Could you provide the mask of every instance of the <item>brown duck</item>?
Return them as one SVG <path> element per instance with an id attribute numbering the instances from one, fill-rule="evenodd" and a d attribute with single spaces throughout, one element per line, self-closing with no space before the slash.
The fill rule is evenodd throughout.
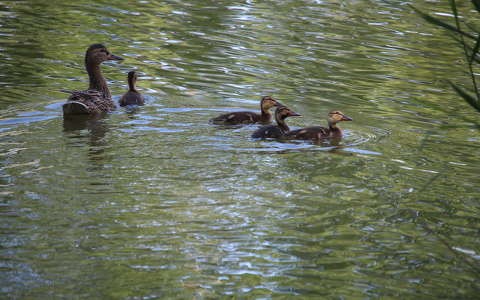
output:
<path id="1" fill-rule="evenodd" d="M 282 105 L 277 108 L 275 112 L 275 118 L 277 125 L 269 125 L 261 127 L 252 134 L 252 138 L 278 138 L 287 137 L 287 135 L 290 130 L 285 121 L 286 118 L 294 116 L 301 116 L 301 115 L 293 111 L 287 107 Z"/>
<path id="2" fill-rule="evenodd" d="M 120 106 L 135 105 L 144 105 L 144 99 L 143 95 L 136 90 L 136 82 L 138 78 L 138 74 L 134 71 L 132 71 L 128 73 L 127 82 L 128 80 L 129 89 L 121 98 L 119 102 Z"/>
<path id="3" fill-rule="evenodd" d="M 271 123 L 272 117 L 270 110 L 271 107 L 282 105 L 270 96 L 263 96 L 260 103 L 261 113 L 257 113 L 248 111 L 234 112 L 223 114 L 217 117 L 211 119 L 210 122 L 217 125 L 229 125 L 246 124 L 261 123 L 266 124 Z"/>
<path id="4" fill-rule="evenodd" d="M 107 83 L 101 72 L 100 65 L 102 62 L 110 60 L 122 60 L 124 59 L 110 53 L 104 45 L 100 44 L 93 44 L 87 49 L 85 57 L 85 67 L 89 76 L 89 86 L 88 90 L 82 91 L 77 91 L 69 92 L 71 95 L 63 106 L 63 111 L 64 115 L 75 115 L 96 114 L 111 111 L 115 109 L 115 105 L 111 98 L 111 94 L 108 88 Z"/>
<path id="5" fill-rule="evenodd" d="M 328 116 L 328 127 L 315 126 L 294 130 L 287 133 L 290 138 L 304 140 L 319 140 L 329 138 L 341 138 L 343 133 L 341 129 L 337 127 L 337 123 L 344 121 L 352 121 L 351 117 L 348 117 L 339 111 L 331 111 Z"/>

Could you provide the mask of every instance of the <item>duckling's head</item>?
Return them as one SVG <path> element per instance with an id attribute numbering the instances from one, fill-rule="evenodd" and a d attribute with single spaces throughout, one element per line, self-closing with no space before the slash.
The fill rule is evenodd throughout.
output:
<path id="1" fill-rule="evenodd" d="M 287 106 L 281 105 L 276 109 L 275 114 L 275 116 L 277 120 L 283 120 L 288 117 L 298 116 L 302 116 L 301 115 L 293 111 L 289 108 Z"/>
<path id="2" fill-rule="evenodd" d="M 136 82 L 138 78 L 138 76 L 137 72 L 133 71 L 130 71 L 128 74 L 128 81 L 131 82 Z"/>
<path id="3" fill-rule="evenodd" d="M 273 107 L 276 106 L 280 106 L 281 104 L 270 96 L 263 96 L 261 100 L 261 106 L 262 110 L 268 110 Z"/>
<path id="4" fill-rule="evenodd" d="M 119 61 L 124 59 L 120 57 L 115 55 L 114 55 L 108 51 L 106 47 L 102 44 L 93 44 L 87 49 L 85 57 L 85 63 L 87 64 L 91 64 L 98 65 L 105 61 L 112 60 L 117 60 Z"/>
<path id="5" fill-rule="evenodd" d="M 352 121 L 352 119 L 341 112 L 339 111 L 331 111 L 328 116 L 328 123 L 332 125 L 342 121 Z"/>

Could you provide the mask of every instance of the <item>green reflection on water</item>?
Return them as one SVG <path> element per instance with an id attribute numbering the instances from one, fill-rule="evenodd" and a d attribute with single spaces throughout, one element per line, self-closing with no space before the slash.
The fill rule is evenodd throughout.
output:
<path id="1" fill-rule="evenodd" d="M 439 81 L 447 74 L 460 81 L 464 74 L 451 63 L 459 58 L 454 44 L 439 30 L 427 26 L 403 5 L 380 2 L 250 1 L 127 1 L 74 2 L 4 1 L 1 5 L 0 78 L 0 198 L 0 295 L 5 297 L 158 298 L 278 297 L 413 298 L 473 298 L 478 292 L 478 265 L 479 132 L 467 106 Z M 305 117 L 288 122 L 294 127 L 324 124 L 327 111 L 334 108 L 349 114 L 356 120 L 345 125 L 346 135 L 338 147 L 289 142 L 255 141 L 248 138 L 256 127 L 224 128 L 207 124 L 208 118 L 232 109 L 257 109 L 259 96 L 270 93 Z M 88 81 L 82 64 L 85 47 L 94 42 L 105 42 L 112 51 L 128 58 L 122 63 L 103 66 L 114 95 L 119 96 L 126 90 L 126 72 L 137 68 L 141 75 L 138 84 L 150 102 L 133 113 L 122 110 L 104 117 L 67 122 L 61 118 L 59 104 L 66 98 L 60 89 L 84 89 Z"/>

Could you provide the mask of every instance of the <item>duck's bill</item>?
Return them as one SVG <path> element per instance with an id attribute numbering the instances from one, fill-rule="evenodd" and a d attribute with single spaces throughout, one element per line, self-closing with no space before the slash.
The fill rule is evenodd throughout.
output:
<path id="1" fill-rule="evenodd" d="M 296 116 L 301 117 L 301 115 L 295 112 L 291 111 L 290 111 L 288 115 L 288 116 L 292 117 Z"/>
<path id="2" fill-rule="evenodd" d="M 123 58 L 115 55 L 114 54 L 110 54 L 108 58 L 110 60 L 115 60 L 120 61 L 124 60 Z"/>
<path id="3" fill-rule="evenodd" d="M 352 121 L 353 119 L 347 116 L 343 115 L 342 114 L 342 119 L 340 120 L 345 121 Z"/>

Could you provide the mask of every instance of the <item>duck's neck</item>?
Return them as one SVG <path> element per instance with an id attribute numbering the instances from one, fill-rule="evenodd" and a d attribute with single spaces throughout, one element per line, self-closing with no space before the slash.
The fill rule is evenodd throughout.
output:
<path id="1" fill-rule="evenodd" d="M 87 64 L 86 68 L 89 76 L 89 89 L 92 90 L 96 90 L 102 93 L 104 98 L 111 98 L 111 94 L 108 88 L 107 82 L 103 76 L 102 71 L 101 73 L 100 65 L 97 65 Z"/>
<path id="2" fill-rule="evenodd" d="M 133 92 L 137 92 L 135 85 L 136 82 L 134 78 L 133 77 L 129 77 L 128 79 L 129 91 Z"/>
<path id="3" fill-rule="evenodd" d="M 329 122 L 329 125 L 330 135 L 336 137 L 341 137 L 343 134 L 341 129 L 337 127 L 337 124 L 333 122 Z"/>
<path id="4" fill-rule="evenodd" d="M 266 122 L 270 122 L 272 118 L 272 115 L 269 109 L 265 109 L 261 104 L 261 117 L 262 121 Z"/>
<path id="5" fill-rule="evenodd" d="M 278 127 L 285 133 L 290 131 L 290 129 L 289 128 L 285 122 L 285 118 L 282 118 L 277 116 L 275 117 Z"/>

